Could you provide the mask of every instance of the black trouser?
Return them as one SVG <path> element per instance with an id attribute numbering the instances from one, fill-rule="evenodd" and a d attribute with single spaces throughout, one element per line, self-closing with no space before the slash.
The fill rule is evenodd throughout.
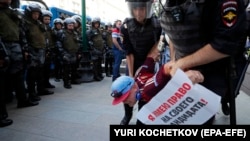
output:
<path id="1" fill-rule="evenodd" d="M 77 74 L 77 69 L 78 65 L 75 61 L 74 63 L 64 63 L 63 66 L 63 78 L 64 82 L 65 82 L 67 83 L 72 81 L 73 80 L 77 79 L 78 75 Z"/>
<path id="2" fill-rule="evenodd" d="M 45 59 L 44 70 L 44 84 L 46 85 L 50 84 L 49 80 L 51 76 L 51 67 L 52 59 L 51 58 L 47 58 Z"/>
<path id="3" fill-rule="evenodd" d="M 55 78 L 58 79 L 62 78 L 63 64 L 63 60 L 59 54 L 56 54 L 55 60 L 54 64 L 55 62 L 54 74 L 55 72 Z"/>
<path id="4" fill-rule="evenodd" d="M 93 66 L 94 68 L 93 69 L 94 73 L 94 77 L 101 77 L 102 79 L 102 58 L 100 57 L 96 58 L 98 59 L 93 60 Z"/>
<path id="5" fill-rule="evenodd" d="M 35 96 L 36 96 L 36 92 L 41 92 L 45 90 L 44 83 L 44 67 L 42 66 L 38 66 L 34 67 L 31 67 L 27 69 L 27 77 L 26 81 L 28 89 L 28 91 L 30 95 L 28 96 L 31 98 Z"/>
<path id="6" fill-rule="evenodd" d="M 105 72 L 106 74 L 110 74 L 111 76 L 113 69 L 113 58 L 109 57 L 106 57 L 105 60 Z"/>
<path id="7" fill-rule="evenodd" d="M 8 117 L 7 108 L 6 110 L 5 95 L 5 86 L 6 74 L 5 72 L 0 70 L 0 120 L 3 120 L 7 115 Z"/>
<path id="8" fill-rule="evenodd" d="M 26 91 L 25 91 L 24 74 L 24 70 L 18 72 L 13 74 L 14 73 L 6 73 L 6 77 L 5 86 L 6 90 L 5 93 L 8 94 L 12 94 L 13 90 L 15 92 L 18 103 L 25 103 L 27 99 Z"/>

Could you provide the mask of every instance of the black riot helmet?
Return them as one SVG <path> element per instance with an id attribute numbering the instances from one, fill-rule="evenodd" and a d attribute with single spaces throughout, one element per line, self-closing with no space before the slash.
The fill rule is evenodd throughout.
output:
<path id="1" fill-rule="evenodd" d="M 134 8 L 143 7 L 147 8 L 146 9 L 146 17 L 147 19 L 151 17 L 152 15 L 152 5 L 153 1 L 151 0 L 126 0 L 126 1 L 128 5 L 128 9 L 130 13 L 130 15 L 133 19 L 134 18 L 133 13 L 134 12 L 132 12 Z"/>
<path id="2" fill-rule="evenodd" d="M 67 17 L 69 18 L 64 19 L 64 28 L 66 28 L 67 30 L 67 25 L 70 24 L 75 24 L 77 22 L 71 17 Z"/>
<path id="3" fill-rule="evenodd" d="M 43 9 L 45 10 L 42 10 L 42 16 L 44 16 L 42 17 L 47 16 L 51 18 L 53 17 L 53 15 L 51 11 L 47 10 Z"/>
<path id="4" fill-rule="evenodd" d="M 112 27 L 112 23 L 111 22 L 107 22 L 105 25 L 105 26 L 110 27 Z"/>
<path id="5" fill-rule="evenodd" d="M 27 8 L 26 6 L 25 12 L 31 12 L 29 13 L 33 12 L 37 12 L 42 13 L 41 6 L 39 4 L 35 3 L 30 3 L 32 4 L 27 5 Z"/>
<path id="6" fill-rule="evenodd" d="M 100 17 L 94 17 L 92 21 L 91 22 L 93 27 L 95 23 L 99 23 L 99 27 L 101 23 L 101 21 Z"/>
<path id="7" fill-rule="evenodd" d="M 107 22 L 106 24 L 105 22 L 105 30 L 107 30 L 110 26 L 112 29 L 112 25 L 113 26 L 111 22 Z"/>
<path id="8" fill-rule="evenodd" d="M 64 23 L 65 25 L 70 24 L 75 24 L 76 22 L 73 18 L 69 17 L 65 19 L 64 18 Z"/>
<path id="9" fill-rule="evenodd" d="M 79 15 L 73 15 L 72 18 L 81 25 L 82 25 L 82 17 Z"/>
<path id="10" fill-rule="evenodd" d="M 53 20 L 53 24 L 56 25 L 54 24 L 60 23 L 63 27 L 63 20 L 59 18 L 57 18 Z"/>
<path id="11" fill-rule="evenodd" d="M 92 21 L 92 23 L 96 23 L 97 22 L 101 23 L 101 21 L 100 17 L 94 17 Z"/>

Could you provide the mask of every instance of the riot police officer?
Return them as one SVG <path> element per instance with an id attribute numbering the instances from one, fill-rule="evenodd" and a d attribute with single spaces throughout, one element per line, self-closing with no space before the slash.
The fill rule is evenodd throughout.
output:
<path id="1" fill-rule="evenodd" d="M 226 100 L 224 96 L 230 94 L 230 91 L 234 93 L 235 87 L 244 66 L 245 60 L 243 55 L 246 37 L 246 14 L 244 1 L 240 0 L 234 0 L 230 1 L 222 0 L 213 1 L 209 0 L 198 1 L 180 0 L 169 0 L 164 4 L 161 19 L 161 25 L 166 34 L 169 36 L 170 42 L 170 47 L 172 47 L 174 51 L 173 53 L 174 61 L 171 71 L 171 75 L 174 75 L 178 68 L 185 70 L 190 69 L 195 69 L 200 71 L 204 76 L 204 81 L 202 85 L 219 95 L 222 96 L 222 100 Z M 215 117 L 215 115 L 210 119 L 204 124 L 212 124 Z M 204 18 L 209 17 L 211 18 Z"/>
<path id="2" fill-rule="evenodd" d="M 77 61 L 78 60 L 82 57 L 81 56 L 79 52 L 79 37 L 77 33 L 76 33 L 74 29 L 74 25 L 76 21 L 72 18 L 69 17 L 64 20 L 64 28 L 61 33 L 57 33 L 59 34 L 58 37 L 59 37 L 56 43 L 63 60 L 63 75 L 64 87 L 68 89 L 72 88 L 71 84 L 79 84 L 81 83 L 78 78 L 77 71 L 78 66 Z"/>
<path id="3" fill-rule="evenodd" d="M 6 68 L 5 76 L 5 94 L 12 94 L 12 92 L 15 92 L 17 99 L 17 107 L 19 108 L 23 107 L 34 106 L 38 104 L 38 102 L 34 102 L 27 99 L 26 92 L 25 93 L 24 75 L 26 67 L 25 63 L 23 62 L 28 59 L 27 58 L 28 51 L 29 49 L 24 30 L 24 26 L 23 15 L 19 10 L 9 8 L 7 2 L 6 5 L 2 7 L 3 9 L 1 13 L 1 27 L 0 25 L 1 31 L 0 36 L 1 36 L 3 44 L 6 48 L 6 50 L 8 53 L 10 62 L 8 68 Z"/>
<path id="4" fill-rule="evenodd" d="M 82 53 L 84 49 L 83 48 L 83 47 L 82 36 L 83 38 L 82 33 L 82 17 L 78 15 L 73 15 L 72 18 L 76 21 L 74 25 L 74 29 L 77 34 L 79 41 L 80 42 L 78 42 L 80 46 L 79 47 L 79 55 L 81 54 L 82 57 Z M 80 63 L 82 58 L 78 58 L 80 59 L 77 59 L 77 66 L 81 67 L 79 66 L 81 65 Z M 80 78 L 80 76 L 81 78 L 80 73 L 77 73 L 78 76 L 76 76 Z"/>
<path id="5" fill-rule="evenodd" d="M 54 70 L 55 80 L 57 82 L 59 82 L 62 77 L 62 64 L 63 64 L 61 55 L 60 54 L 58 48 L 58 46 L 55 46 L 55 66 Z M 57 18 L 53 20 L 53 30 L 52 28 L 53 34 L 55 35 L 56 41 L 57 39 L 59 34 L 57 33 L 61 33 L 63 28 L 63 20 L 59 18 Z"/>
<path id="6" fill-rule="evenodd" d="M 46 45 L 46 51 L 44 67 L 44 84 L 45 88 L 55 88 L 55 86 L 51 84 L 49 80 L 51 76 L 54 65 L 55 60 L 56 56 L 56 51 L 55 44 L 56 36 L 52 30 L 52 28 L 50 26 L 50 22 L 53 16 L 53 14 L 48 10 L 42 10 L 42 14 L 41 19 L 43 24 L 45 25 L 46 29 L 45 33 Z"/>
<path id="7" fill-rule="evenodd" d="M 103 32 L 103 38 L 105 42 L 104 43 L 105 48 L 104 57 L 104 69 L 107 77 L 111 77 L 113 68 L 113 64 L 114 56 L 112 49 L 112 25 L 109 21 L 105 26 L 105 30 Z"/>
<path id="8" fill-rule="evenodd" d="M 102 64 L 104 48 L 104 41 L 102 37 L 102 30 L 101 32 L 100 27 L 101 19 L 98 17 L 93 18 L 91 25 L 92 23 L 91 29 L 87 31 L 87 35 L 88 43 L 90 49 L 92 53 L 93 66 L 94 76 L 94 80 L 99 81 L 100 81 L 104 78 L 102 74 Z"/>
<path id="9" fill-rule="evenodd" d="M 26 57 L 28 49 L 27 41 L 25 37 L 25 32 L 23 32 L 23 25 L 22 14 L 17 10 L 10 8 L 11 0 L 2 0 L 0 3 L 0 34 L 0 127 L 11 125 L 13 121 L 10 119 L 8 119 L 8 115 L 5 103 L 6 103 L 5 98 L 5 94 L 12 94 L 13 90 L 16 94 L 17 102 L 17 107 L 19 108 L 38 105 L 38 103 L 36 102 L 29 101 L 26 95 L 24 81 L 24 72 L 25 68 L 24 61 Z"/>
<path id="10" fill-rule="evenodd" d="M 46 31 L 46 27 L 39 19 L 42 13 L 40 5 L 36 4 L 37 3 L 32 3 L 27 6 L 25 10 L 26 30 L 28 43 L 30 47 L 30 64 L 28 65 L 27 72 L 27 76 L 26 81 L 28 89 L 29 96 L 31 100 L 35 101 L 39 101 L 41 99 L 38 95 L 47 95 L 55 93 L 46 89 L 45 90 L 44 81 L 44 68 L 46 45 L 46 40 L 44 35 Z"/>
<path id="11" fill-rule="evenodd" d="M 72 17 L 76 22 L 74 26 L 77 33 L 80 35 L 82 34 L 82 17 L 78 15 L 73 15 Z"/>
<path id="12" fill-rule="evenodd" d="M 158 42 L 159 39 L 161 34 L 161 28 L 158 19 L 154 16 L 152 16 L 152 1 L 150 0 L 136 0 L 138 1 L 130 0 L 126 0 L 128 5 L 129 11 L 131 18 L 127 18 L 121 28 L 121 32 L 123 35 L 123 44 L 124 48 L 126 51 L 127 71 L 129 76 L 134 77 L 135 73 L 137 70 L 143 63 L 148 53 L 156 42 Z M 133 107 L 129 107 L 129 105 L 125 104 L 124 103 L 125 115 L 121 122 L 122 125 L 127 125 L 132 117 L 132 113 Z M 141 100 L 138 103 L 139 110 L 144 104 L 145 104 L 145 102 Z M 140 124 L 139 120 L 136 124 Z"/>

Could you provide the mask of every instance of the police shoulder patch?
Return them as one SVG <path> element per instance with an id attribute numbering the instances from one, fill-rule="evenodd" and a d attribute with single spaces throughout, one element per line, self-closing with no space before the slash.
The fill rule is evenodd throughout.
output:
<path id="1" fill-rule="evenodd" d="M 221 11 L 222 20 L 223 24 L 227 27 L 231 27 L 236 23 L 238 16 L 237 14 L 238 10 L 238 4 L 236 0 L 228 0 L 226 1 L 222 4 Z"/>

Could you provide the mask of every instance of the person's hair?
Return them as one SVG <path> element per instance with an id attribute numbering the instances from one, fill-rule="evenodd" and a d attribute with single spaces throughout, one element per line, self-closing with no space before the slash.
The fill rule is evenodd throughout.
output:
<path id="1" fill-rule="evenodd" d="M 115 21 L 113 27 L 116 28 L 117 28 L 116 24 L 118 23 L 116 22 L 122 22 L 122 21 L 118 19 L 116 20 Z"/>

